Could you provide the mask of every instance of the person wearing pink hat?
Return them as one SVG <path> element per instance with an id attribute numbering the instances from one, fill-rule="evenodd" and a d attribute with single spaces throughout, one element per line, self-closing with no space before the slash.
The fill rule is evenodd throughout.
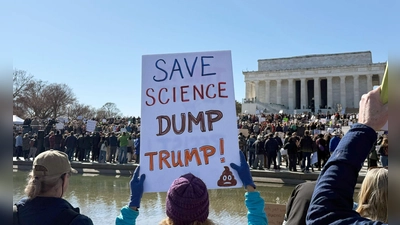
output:
<path id="1" fill-rule="evenodd" d="M 160 222 L 160 225 L 213 225 L 219 223 L 208 218 L 209 214 L 209 197 L 206 185 L 201 179 L 190 173 L 181 176 L 173 181 L 167 193 L 166 202 L 166 213 L 167 217 Z M 245 204 L 248 210 L 247 216 L 248 220 L 248 225 L 268 225 L 268 221 L 264 209 L 264 200 L 257 191 L 250 172 L 249 166 L 246 161 L 244 154 L 240 151 L 241 162 L 239 166 L 231 162 L 230 166 L 236 170 L 247 192 L 245 194 Z M 145 178 L 145 174 L 139 175 L 140 167 L 138 166 L 130 183 L 131 193 L 131 200 L 128 205 L 122 208 L 120 214 L 116 219 L 116 225 L 128 225 L 136 224 L 136 219 L 139 214 L 140 202 L 143 192 L 143 185 Z"/>

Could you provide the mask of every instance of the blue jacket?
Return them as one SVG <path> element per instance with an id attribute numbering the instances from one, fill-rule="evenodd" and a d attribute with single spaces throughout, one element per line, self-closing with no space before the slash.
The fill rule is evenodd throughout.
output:
<path id="1" fill-rule="evenodd" d="M 18 210 L 19 225 L 52 225 L 54 221 L 61 212 L 65 209 L 73 209 L 77 212 L 79 212 L 79 208 L 73 208 L 72 205 L 65 200 L 61 198 L 45 197 L 37 197 L 29 201 L 28 198 L 24 198 L 16 205 L 19 205 Z M 71 225 L 93 225 L 92 220 L 86 216 L 81 214 L 75 217 L 71 223 Z"/>
<path id="2" fill-rule="evenodd" d="M 248 218 L 248 225 L 268 225 L 268 221 L 264 209 L 265 204 L 263 198 L 261 197 L 259 192 L 245 192 L 245 204 L 248 210 L 247 216 Z M 131 209 L 127 206 L 124 206 L 121 210 L 119 215 L 116 219 L 116 225 L 136 225 L 136 219 L 139 215 L 139 211 L 135 211 Z"/>
<path id="3" fill-rule="evenodd" d="M 340 138 L 336 136 L 334 136 L 330 141 L 329 146 L 329 150 L 331 153 L 334 152 L 338 145 L 340 141 Z"/>
<path id="4" fill-rule="evenodd" d="M 362 217 L 355 211 L 353 211 L 353 200 L 354 190 L 359 172 L 374 143 L 377 138 L 376 132 L 371 128 L 362 124 L 354 124 L 348 132 L 343 138 L 321 172 L 316 185 L 307 214 L 307 224 L 320 225 L 324 225 L 328 224 L 335 225 L 379 225 L 383 222 L 373 221 Z"/>

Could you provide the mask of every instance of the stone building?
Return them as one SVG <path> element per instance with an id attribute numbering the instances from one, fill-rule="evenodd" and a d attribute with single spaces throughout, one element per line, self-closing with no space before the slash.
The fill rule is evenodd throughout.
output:
<path id="1" fill-rule="evenodd" d="M 299 56 L 284 58 L 262 59 L 258 60 L 258 71 L 244 71 L 246 90 L 246 95 L 242 105 L 242 112 L 254 113 L 258 110 L 275 113 L 281 110 L 290 113 L 296 112 L 297 113 L 308 111 L 315 112 L 354 112 L 358 110 L 360 98 L 364 94 L 373 89 L 373 86 L 380 84 L 385 70 L 386 63 L 372 63 L 372 56 L 370 51 L 363 52 L 355 52 L 332 54 L 322 54 Z"/>

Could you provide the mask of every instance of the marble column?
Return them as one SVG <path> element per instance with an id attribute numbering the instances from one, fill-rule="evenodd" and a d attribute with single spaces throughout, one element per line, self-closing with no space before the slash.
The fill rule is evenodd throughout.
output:
<path id="1" fill-rule="evenodd" d="M 372 90 L 373 89 L 372 80 L 372 75 L 366 75 L 367 81 L 367 90 L 368 92 Z"/>
<path id="2" fill-rule="evenodd" d="M 251 83 L 250 82 L 246 82 L 246 94 L 245 98 L 248 99 L 252 98 L 251 97 Z"/>
<path id="3" fill-rule="evenodd" d="M 341 98 L 341 102 L 342 110 L 347 108 L 346 101 L 346 85 L 345 81 L 346 77 L 345 76 L 341 76 L 340 79 L 340 88 Z"/>
<path id="4" fill-rule="evenodd" d="M 331 77 L 327 77 L 327 105 L 328 109 L 330 107 L 332 108 L 333 107 L 332 104 L 333 93 L 332 80 L 333 78 Z"/>
<path id="5" fill-rule="evenodd" d="M 265 80 L 265 103 L 270 103 L 270 80 Z"/>
<path id="6" fill-rule="evenodd" d="M 320 82 L 320 78 L 318 77 L 316 78 L 314 78 L 314 100 L 315 112 L 319 112 L 318 111 L 320 108 L 321 93 Z"/>
<path id="7" fill-rule="evenodd" d="M 256 101 L 259 101 L 259 81 L 254 81 L 255 89 L 255 93 L 254 97 Z"/>
<path id="8" fill-rule="evenodd" d="M 353 93 L 354 93 L 353 103 L 353 107 L 356 108 L 360 107 L 359 106 L 360 97 L 359 94 L 359 75 L 353 75 L 354 87 Z"/>
<path id="9" fill-rule="evenodd" d="M 294 99 L 295 99 L 294 84 L 293 86 L 294 80 L 292 79 L 288 79 L 288 104 L 289 110 L 294 110 Z"/>
<path id="10" fill-rule="evenodd" d="M 307 87 L 306 80 L 307 79 L 303 78 L 301 80 L 301 97 L 300 95 L 301 99 L 301 109 L 309 107 L 308 106 L 308 104 L 306 95 Z"/>
<path id="11" fill-rule="evenodd" d="M 281 80 L 279 79 L 275 81 L 277 81 L 277 94 L 276 92 L 277 98 L 277 102 L 275 103 L 279 104 L 283 104 L 281 102 Z"/>

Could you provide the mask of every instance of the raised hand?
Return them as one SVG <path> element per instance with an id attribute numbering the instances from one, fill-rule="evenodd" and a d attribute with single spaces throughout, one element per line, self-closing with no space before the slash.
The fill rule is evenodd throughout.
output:
<path id="1" fill-rule="evenodd" d="M 145 174 L 142 174 L 139 180 L 140 166 L 137 166 L 137 167 L 132 178 L 130 182 L 130 198 L 129 207 L 135 207 L 139 208 L 140 207 L 140 203 L 143 193 L 143 185 L 145 178 Z"/>
<path id="2" fill-rule="evenodd" d="M 363 95 L 359 104 L 359 115 L 358 122 L 366 125 L 370 127 L 375 130 L 380 130 L 384 126 L 388 119 L 388 104 L 383 104 L 380 98 L 380 88 L 371 91 Z"/>
<path id="3" fill-rule="evenodd" d="M 249 166 L 246 161 L 246 159 L 242 151 L 239 151 L 240 157 L 240 166 L 237 165 L 233 163 L 230 164 L 231 167 L 236 170 L 245 188 L 247 188 L 248 185 L 252 186 L 253 188 L 257 188 L 256 187 L 252 178 L 252 175 L 251 175 Z"/>

